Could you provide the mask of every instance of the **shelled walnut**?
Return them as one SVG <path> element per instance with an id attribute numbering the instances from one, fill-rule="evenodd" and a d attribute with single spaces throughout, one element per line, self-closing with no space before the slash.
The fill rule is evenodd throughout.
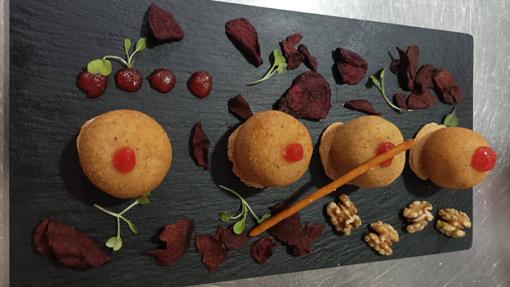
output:
<path id="1" fill-rule="evenodd" d="M 399 242 L 399 236 L 396 230 L 390 225 L 381 221 L 379 221 L 370 224 L 370 228 L 373 232 L 367 233 L 364 237 L 364 241 L 368 243 L 368 245 L 382 255 L 387 256 L 391 255 L 393 251 L 391 247 L 393 243 Z"/>
<path id="2" fill-rule="evenodd" d="M 437 220 L 436 225 L 437 229 L 445 235 L 453 238 L 457 238 L 464 237 L 465 233 L 464 229 L 471 228 L 471 222 L 469 216 L 463 212 L 456 210 L 452 208 L 447 208 L 445 209 L 441 209 L 438 214 L 440 218 Z"/>
<path id="3" fill-rule="evenodd" d="M 433 209 L 432 205 L 426 201 L 414 201 L 406 207 L 403 211 L 403 215 L 407 220 L 409 224 L 406 228 L 406 232 L 413 233 L 423 230 L 428 224 L 430 222 L 435 218 L 430 211 Z"/>
<path id="4" fill-rule="evenodd" d="M 327 205 L 326 210 L 328 215 L 329 215 L 331 223 L 334 225 L 336 230 L 341 232 L 345 235 L 350 235 L 353 229 L 358 229 L 361 225 L 361 220 L 357 213 L 357 209 L 355 205 L 346 194 L 341 194 L 339 197 L 339 203 L 332 202 Z"/>

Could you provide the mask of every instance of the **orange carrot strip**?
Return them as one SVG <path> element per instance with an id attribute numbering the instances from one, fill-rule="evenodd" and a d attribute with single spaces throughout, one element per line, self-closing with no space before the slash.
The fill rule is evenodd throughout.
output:
<path id="1" fill-rule="evenodd" d="M 315 201 L 336 190 L 343 185 L 351 181 L 357 177 L 367 172 L 372 168 L 377 166 L 383 162 L 392 158 L 398 154 L 409 149 L 414 145 L 415 141 L 414 138 L 403 142 L 385 153 L 379 155 L 367 161 L 356 167 L 337 179 L 295 203 L 291 206 L 279 212 L 252 229 L 249 234 L 250 236 L 255 237 L 287 218 L 298 212 Z"/>

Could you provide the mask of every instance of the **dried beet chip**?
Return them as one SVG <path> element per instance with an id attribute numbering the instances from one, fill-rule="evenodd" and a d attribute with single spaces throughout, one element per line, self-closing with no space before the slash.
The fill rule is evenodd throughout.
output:
<path id="1" fill-rule="evenodd" d="M 262 237 L 253 244 L 250 249 L 250 254 L 253 259 L 259 264 L 263 264 L 264 263 L 272 256 L 274 248 L 276 247 L 276 245 L 274 241 L 267 237 Z"/>
<path id="2" fill-rule="evenodd" d="M 290 246 L 291 252 L 293 254 L 296 256 L 301 256 L 309 254 L 312 252 L 312 242 L 316 240 L 322 233 L 324 228 L 324 224 L 312 224 L 306 223 L 303 229 L 303 233 L 304 235 L 301 240 Z"/>
<path id="3" fill-rule="evenodd" d="M 398 70 L 399 60 L 397 59 L 392 59 L 391 63 L 390 64 L 390 70 L 393 74 L 397 74 Z"/>
<path id="4" fill-rule="evenodd" d="M 228 108 L 229 112 L 236 116 L 239 120 L 244 121 L 251 117 L 253 113 L 248 103 L 241 95 L 237 95 L 229 100 L 228 103 Z"/>
<path id="5" fill-rule="evenodd" d="M 296 33 L 289 36 L 284 40 L 283 39 L 280 43 L 281 50 L 287 61 L 287 70 L 292 70 L 298 68 L 303 61 L 304 57 L 295 47 L 299 42 L 302 38 L 301 34 Z"/>
<path id="6" fill-rule="evenodd" d="M 319 237 L 322 233 L 324 229 L 324 225 L 323 224 L 313 223 L 306 223 L 304 229 L 305 234 L 313 241 Z"/>
<path id="7" fill-rule="evenodd" d="M 416 72 L 419 59 L 419 48 L 415 45 L 411 45 L 413 46 L 408 46 L 406 52 L 397 47 L 397 50 L 399 54 L 399 59 L 397 72 L 398 82 L 402 89 L 407 90 L 413 90 L 414 86 L 414 79 L 416 75 Z"/>
<path id="8" fill-rule="evenodd" d="M 401 93 L 398 93 L 394 95 L 393 99 L 395 104 L 399 107 L 405 109 L 409 109 L 407 105 L 407 99 L 409 96 L 405 94 Z"/>
<path id="9" fill-rule="evenodd" d="M 166 224 L 159 236 L 159 240 L 165 243 L 165 249 L 160 249 L 148 251 L 146 254 L 154 257 L 157 263 L 162 266 L 168 266 L 173 264 L 185 253 L 188 248 L 194 226 L 193 221 L 189 219 L 183 219 L 173 224 Z"/>
<path id="10" fill-rule="evenodd" d="M 425 89 L 423 93 L 419 94 L 412 94 L 407 98 L 406 103 L 408 109 L 426 109 L 431 107 L 436 104 L 437 101 L 435 96 L 432 95 L 428 89 Z"/>
<path id="11" fill-rule="evenodd" d="M 354 99 L 356 100 L 351 100 L 346 102 L 343 106 L 346 108 L 359 111 L 362 112 L 372 115 L 382 115 L 382 113 L 377 112 L 373 107 L 370 101 L 363 99 Z"/>
<path id="12" fill-rule="evenodd" d="M 213 272 L 218 268 L 220 264 L 226 260 L 227 256 L 227 251 L 221 242 L 213 236 L 209 234 L 201 234 L 196 236 L 195 241 L 196 248 L 197 252 L 202 253 L 202 263 L 208 268 L 209 272 Z"/>
<path id="13" fill-rule="evenodd" d="M 239 235 L 235 234 L 232 229 L 232 227 L 225 229 L 220 226 L 217 226 L 216 232 L 215 234 L 215 238 L 221 242 L 227 250 L 232 250 L 237 249 L 243 246 L 249 239 L 249 232 L 250 231 L 246 230 Z"/>
<path id="14" fill-rule="evenodd" d="M 317 69 L 318 63 L 316 58 L 311 55 L 308 49 L 304 44 L 300 44 L 298 47 L 298 51 L 304 56 L 304 62 L 307 67 L 311 70 L 315 72 L 317 71 Z"/>
<path id="15" fill-rule="evenodd" d="M 434 78 L 435 88 L 436 92 L 440 95 L 443 101 L 448 104 L 455 104 L 463 100 L 463 95 L 455 81 L 453 75 L 447 70 L 440 70 L 435 73 Z"/>
<path id="16" fill-rule="evenodd" d="M 424 90 L 429 89 L 434 87 L 434 79 L 433 79 L 436 72 L 436 68 L 433 66 L 428 64 L 424 64 L 426 65 L 421 66 L 416 75 L 414 79 L 414 91 L 418 93 L 422 93 Z"/>
<path id="17" fill-rule="evenodd" d="M 326 118 L 331 107 L 331 90 L 329 84 L 321 74 L 311 71 L 298 75 L 294 80 L 290 88 L 286 92 L 284 96 L 276 103 L 277 109 L 298 118 L 303 118 L 313 120 L 318 120 Z"/>
<path id="18" fill-rule="evenodd" d="M 253 25 L 245 18 L 239 18 L 228 21 L 225 25 L 225 31 L 227 36 L 230 40 L 243 55 L 247 61 L 256 67 L 259 67 L 263 62 L 261 55 L 260 48 L 257 31 Z"/>
<path id="19" fill-rule="evenodd" d="M 210 143 L 208 138 L 204 131 L 203 131 L 201 122 L 197 122 L 194 126 L 192 130 L 191 145 L 192 143 L 192 152 L 197 165 L 201 166 L 205 169 L 209 169 L 209 147 Z"/>
<path id="20" fill-rule="evenodd" d="M 347 49 L 341 48 L 337 48 L 334 52 L 334 60 L 340 77 L 340 81 L 345 84 L 352 85 L 358 84 L 363 78 L 366 74 L 368 66 L 368 63 L 358 54 L 353 51 Z"/>
<path id="21" fill-rule="evenodd" d="M 155 39 L 159 42 L 168 42 L 179 41 L 183 39 L 184 33 L 182 29 L 177 22 L 173 15 L 168 11 L 163 9 L 155 4 L 151 4 L 148 9 L 148 21 L 149 27 Z"/>
<path id="22" fill-rule="evenodd" d="M 52 218 L 46 218 L 37 226 L 34 232 L 34 241 L 36 250 L 43 255 L 49 256 L 50 255 L 57 259 L 59 262 L 68 267 L 80 269 L 88 269 L 101 266 L 111 261 L 111 256 L 102 251 L 97 245 L 95 241 L 86 234 L 69 225 L 61 223 Z"/>

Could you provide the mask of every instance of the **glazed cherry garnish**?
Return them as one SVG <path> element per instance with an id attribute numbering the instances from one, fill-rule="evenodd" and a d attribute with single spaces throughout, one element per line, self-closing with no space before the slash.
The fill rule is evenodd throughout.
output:
<path id="1" fill-rule="evenodd" d="M 122 173 L 128 173 L 133 170 L 136 164 L 136 156 L 135 151 L 128 147 L 124 147 L 117 150 L 116 150 L 112 157 L 112 164 L 114 168 L 118 171 Z"/>
<path id="2" fill-rule="evenodd" d="M 493 169 L 494 168 L 496 163 L 497 157 L 496 153 L 490 147 L 484 146 L 476 149 L 472 156 L 471 163 L 472 167 L 477 170 L 483 172 L 489 171 Z"/>
<path id="3" fill-rule="evenodd" d="M 194 73 L 193 73 L 189 79 L 187 83 L 187 86 L 190 92 L 194 95 L 199 98 L 203 98 L 207 97 L 210 93 L 212 89 L 212 78 L 211 74 L 205 71 L 198 71 Z"/>
<path id="4" fill-rule="evenodd" d="M 93 98 L 98 97 L 103 94 L 107 87 L 108 78 L 100 74 L 93 74 L 85 70 L 78 75 L 76 83 L 79 89 L 86 93 L 87 97 Z"/>
<path id="5" fill-rule="evenodd" d="M 295 162 L 301 160 L 303 157 L 304 152 L 303 147 L 301 144 L 297 143 L 291 143 L 293 144 L 288 144 L 284 149 L 282 153 L 285 160 L 289 162 Z"/>
<path id="6" fill-rule="evenodd" d="M 170 69 L 158 69 L 151 73 L 151 74 L 148 78 L 151 87 L 156 90 L 162 93 L 167 93 L 171 91 L 175 85 L 176 81 L 176 79 L 174 75 Z"/>
<path id="7" fill-rule="evenodd" d="M 119 70 L 115 73 L 115 82 L 117 87 L 123 91 L 132 92 L 138 91 L 141 87 L 143 82 L 143 75 L 137 70 L 130 68 L 127 68 Z"/>
<path id="8" fill-rule="evenodd" d="M 387 152 L 396 146 L 393 143 L 389 142 L 383 142 L 378 146 L 376 151 L 376 155 L 379 155 Z M 385 161 L 380 164 L 380 167 L 387 167 L 391 165 L 392 163 L 392 158 L 389 159 Z"/>

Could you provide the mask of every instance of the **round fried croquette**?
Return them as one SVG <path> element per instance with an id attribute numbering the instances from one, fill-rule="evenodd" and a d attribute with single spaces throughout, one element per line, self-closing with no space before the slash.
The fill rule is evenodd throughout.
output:
<path id="1" fill-rule="evenodd" d="M 285 113 L 277 111 L 265 111 L 257 113 L 236 129 L 228 139 L 228 158 L 233 164 L 233 172 L 244 183 L 249 186 L 258 188 L 271 187 L 282 187 L 287 186 L 295 182 L 304 174 L 308 167 L 312 155 L 313 147 L 311 137 L 305 126 L 293 117 Z"/>
<path id="2" fill-rule="evenodd" d="M 377 155 L 381 145 L 397 145 L 403 142 L 403 137 L 397 126 L 379 116 L 363 116 L 354 119 L 344 124 L 335 123 L 331 125 L 323 132 L 319 150 L 323 167 L 327 176 L 334 180 L 345 174 L 350 170 L 371 159 Z M 378 166 L 374 168 L 350 182 L 350 184 L 362 187 L 372 188 L 381 187 L 388 185 L 401 175 L 405 162 L 405 153 L 401 153 L 394 157 L 390 162 L 386 162 L 387 166 Z"/>
<path id="3" fill-rule="evenodd" d="M 480 147 L 489 147 L 489 144 L 482 135 L 469 129 L 457 127 L 448 127 L 433 132 L 424 143 L 420 156 L 420 163 L 426 176 L 434 183 L 440 186 L 453 189 L 463 189 L 470 188 L 484 180 L 489 171 L 480 171 L 472 167 L 473 154 Z"/>
<path id="4" fill-rule="evenodd" d="M 144 113 L 132 110 L 114 110 L 92 118 L 83 124 L 76 141 L 80 164 L 86 177 L 96 186 L 103 191 L 115 197 L 126 199 L 139 197 L 148 193 L 160 185 L 170 168 L 172 157 L 172 149 L 170 140 L 164 129 L 152 118 Z"/>
<path id="5" fill-rule="evenodd" d="M 411 169 L 420 179 L 425 180 L 429 178 L 424 171 L 420 161 L 420 156 L 426 141 L 434 132 L 447 126 L 443 125 L 439 125 L 436 123 L 430 123 L 423 126 L 417 133 L 415 137 L 415 142 L 414 146 L 410 149 L 409 154 L 409 165 Z"/>

